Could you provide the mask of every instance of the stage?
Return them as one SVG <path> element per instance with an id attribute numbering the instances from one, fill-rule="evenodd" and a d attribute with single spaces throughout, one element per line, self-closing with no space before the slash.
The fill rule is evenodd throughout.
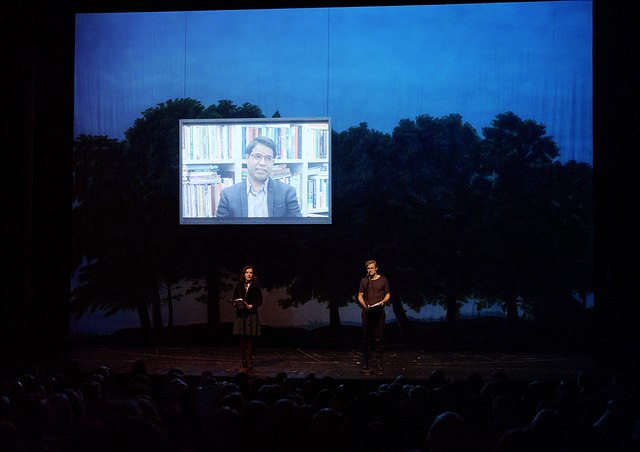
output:
<path id="1" fill-rule="evenodd" d="M 340 348 L 267 347 L 255 349 L 255 367 L 248 372 L 251 376 L 271 378 L 282 372 L 292 379 L 304 378 L 312 374 L 318 378 L 329 377 L 340 380 L 367 379 L 390 380 L 401 374 L 412 380 L 425 380 L 435 370 L 443 370 L 447 379 L 466 379 L 472 372 L 477 372 L 485 379 L 489 379 L 496 371 L 504 371 L 511 379 L 520 381 L 572 379 L 582 370 L 597 371 L 591 358 L 585 354 L 561 352 L 475 351 L 436 351 L 399 348 L 389 349 L 385 354 L 385 369 L 382 375 L 366 375 L 361 372 L 362 353 L 356 348 Z M 220 379 L 234 377 L 242 365 L 239 347 L 177 347 L 146 345 L 91 346 L 87 345 L 71 345 L 67 359 L 82 373 L 90 373 L 102 365 L 108 365 L 114 374 L 127 375 L 131 370 L 132 364 L 139 360 L 144 362 L 150 375 L 166 375 L 172 368 L 180 368 L 185 375 L 198 376 L 207 370 Z"/>

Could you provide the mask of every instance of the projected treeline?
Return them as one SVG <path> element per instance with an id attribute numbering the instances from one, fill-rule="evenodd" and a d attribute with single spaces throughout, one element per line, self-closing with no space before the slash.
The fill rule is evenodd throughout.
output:
<path id="1" fill-rule="evenodd" d="M 500 304 L 510 319 L 517 320 L 520 311 L 532 319 L 547 323 L 573 322 L 586 310 L 586 295 L 593 291 L 592 168 L 589 164 L 558 160 L 560 150 L 543 125 L 509 112 L 500 113 L 479 133 L 457 114 L 437 118 L 426 115 L 400 121 L 391 135 L 370 129 L 365 122 L 332 135 L 333 225 L 205 226 L 178 225 L 178 120 L 182 118 L 264 117 L 260 107 L 248 103 L 238 106 L 226 99 L 206 108 L 199 101 L 190 98 L 170 100 L 145 111 L 126 132 L 124 142 L 102 136 L 78 136 L 74 145 L 73 270 L 80 268 L 77 285 L 72 292 L 72 311 L 77 317 L 88 311 L 103 310 L 109 315 L 122 310 L 136 310 L 144 331 L 173 326 L 172 307 L 188 294 L 207 304 L 209 325 L 215 330 L 220 322 L 219 305 L 231 278 L 248 262 L 259 268 L 263 288 L 286 287 L 287 298 L 278 301 L 283 308 L 294 308 L 309 301 L 328 304 L 331 326 L 340 326 L 339 308 L 353 302 L 357 282 L 364 274 L 364 260 L 376 258 L 393 284 L 394 312 L 399 322 L 409 322 L 403 306 L 417 311 L 428 303 L 443 306 L 452 325 L 462 305 L 473 298 L 482 307 Z M 161 303 L 169 304 L 166 324 L 161 315 Z"/>

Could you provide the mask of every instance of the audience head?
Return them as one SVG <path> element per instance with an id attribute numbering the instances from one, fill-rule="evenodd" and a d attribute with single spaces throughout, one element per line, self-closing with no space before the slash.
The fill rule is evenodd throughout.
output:
<path id="1" fill-rule="evenodd" d="M 469 442 L 471 432 L 465 420 L 460 414 L 450 411 L 445 411 L 437 416 L 428 430 L 427 435 L 427 444 L 429 452 L 437 452 L 454 451 L 459 452 L 468 451 L 471 443 Z"/>

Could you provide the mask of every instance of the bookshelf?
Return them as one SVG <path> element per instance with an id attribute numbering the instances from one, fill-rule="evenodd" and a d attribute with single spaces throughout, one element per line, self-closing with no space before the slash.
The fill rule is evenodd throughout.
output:
<path id="1" fill-rule="evenodd" d="M 303 218 L 325 219 L 330 223 L 331 202 L 330 163 L 331 131 L 329 118 L 261 118 L 257 119 L 184 119 L 180 121 L 180 197 L 181 223 L 215 222 L 216 209 L 222 190 L 246 178 L 245 147 L 252 139 L 259 135 L 267 136 L 276 142 L 276 157 L 270 177 L 295 187 Z"/>

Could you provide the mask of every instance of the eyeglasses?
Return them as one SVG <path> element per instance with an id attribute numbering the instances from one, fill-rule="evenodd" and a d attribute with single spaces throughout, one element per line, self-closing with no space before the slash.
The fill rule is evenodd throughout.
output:
<path id="1" fill-rule="evenodd" d="M 259 153 L 253 153 L 249 155 L 251 156 L 250 157 L 259 162 L 259 161 L 264 159 L 265 163 L 271 163 L 274 161 L 274 157 L 267 155 L 263 155 Z"/>

